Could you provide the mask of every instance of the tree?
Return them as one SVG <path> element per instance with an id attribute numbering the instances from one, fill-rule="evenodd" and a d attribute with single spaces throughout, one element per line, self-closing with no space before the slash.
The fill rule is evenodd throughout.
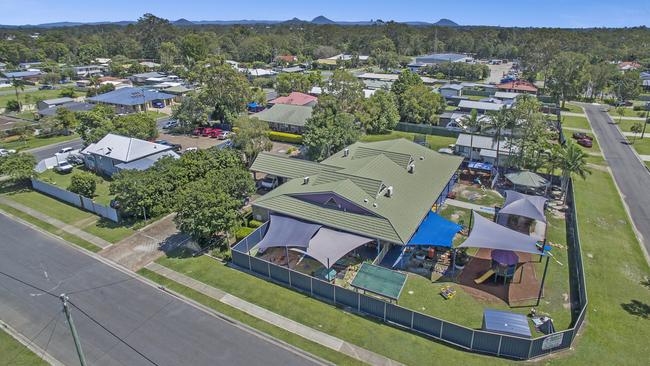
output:
<path id="1" fill-rule="evenodd" d="M 639 73 L 634 71 L 627 71 L 629 72 L 620 73 L 616 74 L 612 82 L 612 90 L 615 94 L 619 100 L 624 101 L 635 99 L 641 93 L 641 89 L 640 78 Z"/>
<path id="2" fill-rule="evenodd" d="M 413 123 L 419 123 L 432 124 L 436 123 L 436 114 L 440 112 L 444 107 L 444 99 L 439 93 L 434 93 L 432 89 L 422 84 L 408 87 L 402 94 L 399 107 L 400 115 L 402 121 Z"/>
<path id="3" fill-rule="evenodd" d="M 191 94 L 184 97 L 181 103 L 172 107 L 172 118 L 179 121 L 179 125 L 178 129 L 187 133 L 199 126 L 207 124 L 209 119 L 209 113 L 208 108 L 196 94 Z"/>
<path id="4" fill-rule="evenodd" d="M 272 143 L 268 137 L 269 127 L 267 123 L 256 118 L 251 118 L 247 116 L 242 116 L 235 120 L 234 125 L 237 131 L 233 140 L 234 147 L 241 151 L 244 154 L 247 165 L 250 166 L 261 151 L 270 151 L 272 147 Z"/>
<path id="5" fill-rule="evenodd" d="M 624 117 L 626 112 L 626 111 L 624 106 L 617 106 L 615 109 L 616 114 L 619 116 L 619 124 L 621 123 L 623 115 Z"/>
<path id="6" fill-rule="evenodd" d="M 498 111 L 489 114 L 489 118 L 488 125 L 495 130 L 495 138 L 497 142 L 496 159 L 496 168 L 498 172 L 500 162 L 500 147 L 502 133 L 504 129 L 508 127 L 512 127 L 516 121 L 514 120 L 512 110 L 503 108 Z"/>
<path id="7" fill-rule="evenodd" d="M 308 149 L 308 155 L 312 160 L 321 161 L 328 157 L 333 153 L 340 150 L 346 146 L 357 141 L 360 135 L 359 127 L 354 123 L 354 116 L 344 111 L 337 99 L 331 96 L 322 96 L 313 110 L 312 117 L 308 119 L 305 125 L 305 131 L 303 135 L 303 143 Z"/>
<path id="8" fill-rule="evenodd" d="M 476 109 L 472 109 L 469 115 L 465 115 L 461 117 L 461 121 L 462 125 L 466 126 L 470 133 L 470 150 L 469 157 L 470 163 L 473 159 L 473 137 L 476 130 L 480 131 L 481 127 L 481 122 Z"/>
<path id="9" fill-rule="evenodd" d="M 357 108 L 364 96 L 363 91 L 364 84 L 357 78 L 349 72 L 345 70 L 340 69 L 334 71 L 328 85 L 324 91 L 326 94 L 334 97 L 338 100 L 339 104 L 343 111 L 348 112 L 353 112 Z"/>
<path id="10" fill-rule="evenodd" d="M 173 42 L 162 42 L 160 46 L 159 55 L 160 53 L 160 62 L 162 66 L 167 67 L 174 65 L 175 61 L 180 54 L 179 50 Z"/>
<path id="11" fill-rule="evenodd" d="M 203 103 L 214 109 L 213 116 L 223 122 L 231 122 L 235 120 L 239 114 L 245 111 L 250 98 L 250 86 L 246 77 L 218 58 L 212 58 L 197 66 L 196 80 L 200 82 L 202 87 L 199 95 Z"/>
<path id="12" fill-rule="evenodd" d="M 374 134 L 385 133 L 395 127 L 399 121 L 400 117 L 396 98 L 393 93 L 383 90 L 377 90 L 372 96 L 364 101 L 360 109 L 357 113 L 357 117 L 366 133 Z"/>
<path id="13" fill-rule="evenodd" d="M 204 60 L 208 56 L 209 52 L 209 46 L 205 38 L 198 34 L 189 34 L 181 39 L 179 49 L 180 47 L 180 53 L 184 60 L 191 60 L 194 62 L 198 62 Z"/>
<path id="14" fill-rule="evenodd" d="M 70 130 L 76 129 L 79 124 L 79 121 L 75 112 L 73 112 L 66 108 L 58 108 L 55 115 L 54 120 L 54 129 L 59 131 L 63 131 L 64 134 L 68 134 Z"/>
<path id="15" fill-rule="evenodd" d="M 399 57 L 397 53 L 390 51 L 385 51 L 377 50 L 372 54 L 372 58 L 376 65 L 378 66 L 383 70 L 387 71 L 391 69 L 399 66 Z"/>
<path id="16" fill-rule="evenodd" d="M 294 73 L 282 73 L 276 77 L 276 90 L 279 94 L 284 95 L 294 92 L 308 93 L 313 85 L 309 78 L 308 74 Z"/>
<path id="17" fill-rule="evenodd" d="M 631 127 L 630 129 L 633 134 L 634 132 L 634 137 L 632 143 L 634 144 L 636 141 L 637 135 L 642 133 L 643 129 L 643 124 L 640 122 L 635 122 Z"/>
<path id="18" fill-rule="evenodd" d="M 113 129 L 112 120 L 115 115 L 113 109 L 107 106 L 99 105 L 91 110 L 79 113 L 78 118 L 79 122 L 76 131 L 85 143 L 90 144 L 98 141 Z"/>
<path id="19" fill-rule="evenodd" d="M 15 154 L 9 154 L 3 157 L 0 157 L 0 176 L 6 175 L 11 182 L 18 183 L 23 182 L 35 176 L 34 166 L 36 165 L 36 160 L 31 154 L 21 153 L 17 153 Z"/>
<path id="20" fill-rule="evenodd" d="M 564 108 L 566 101 L 579 95 L 583 88 L 586 77 L 587 67 L 588 66 L 587 59 L 584 55 L 572 52 L 561 52 L 555 58 L 550 69 L 550 73 L 547 82 L 547 86 L 552 95 L 556 98 L 561 101 L 561 107 Z"/>
<path id="21" fill-rule="evenodd" d="M 20 105 L 18 101 L 16 100 L 7 100 L 6 105 L 6 110 L 8 111 L 15 112 L 19 112 L 20 110 Z"/>
<path id="22" fill-rule="evenodd" d="M 21 92 L 24 91 L 24 84 L 22 80 L 13 78 L 11 81 L 11 84 L 15 91 L 15 95 L 18 108 L 17 109 L 18 113 L 19 112 L 23 109 L 22 108 L 19 97 L 19 89 Z"/>
<path id="23" fill-rule="evenodd" d="M 67 190 L 81 195 L 89 198 L 93 198 L 95 194 L 97 182 L 97 178 L 93 173 L 83 171 L 79 171 L 74 173 L 71 177 L 70 185 L 68 186 Z"/>
<path id="24" fill-rule="evenodd" d="M 168 20 L 157 17 L 149 13 L 147 13 L 140 17 L 134 27 L 139 41 L 142 46 L 142 57 L 149 59 L 159 59 L 160 55 L 159 52 L 162 42 L 169 40 L 174 32 L 174 28 Z"/>
<path id="25" fill-rule="evenodd" d="M 589 66 L 589 81 L 590 97 L 593 98 L 597 96 L 601 97 L 604 91 L 611 83 L 616 75 L 617 71 L 617 67 L 613 64 L 608 62 L 602 62 L 597 64 Z"/>
<path id="26" fill-rule="evenodd" d="M 562 172 L 562 188 L 565 193 L 565 200 L 566 198 L 566 191 L 570 176 L 575 175 L 579 176 L 583 179 L 586 179 L 587 174 L 591 174 L 591 170 L 588 170 L 586 161 L 587 155 L 579 146 L 569 139 L 564 147 L 560 151 L 560 155 L 554 158 L 559 159 L 558 165 Z"/>
<path id="27" fill-rule="evenodd" d="M 59 97 L 64 97 L 75 98 L 76 96 L 74 89 L 71 87 L 66 87 L 68 88 L 63 88 L 59 93 Z"/>
<path id="28" fill-rule="evenodd" d="M 115 117 L 112 122 L 113 127 L 110 132 L 129 137 L 137 138 L 143 140 L 152 140 L 158 137 L 158 131 L 155 119 L 151 115 L 144 113 L 135 113 L 116 117 Z"/>

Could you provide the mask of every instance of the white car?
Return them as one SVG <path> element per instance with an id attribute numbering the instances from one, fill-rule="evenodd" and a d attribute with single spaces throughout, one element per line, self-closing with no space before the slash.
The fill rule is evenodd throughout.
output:
<path id="1" fill-rule="evenodd" d="M 74 150 L 74 149 L 70 147 L 66 147 L 61 149 L 58 151 L 59 154 L 68 153 Z"/>
<path id="2" fill-rule="evenodd" d="M 0 149 L 0 157 L 2 157 L 7 156 L 7 155 L 16 153 L 16 150 L 10 149 Z"/>
<path id="3" fill-rule="evenodd" d="M 177 127 L 179 124 L 180 123 L 176 120 L 169 120 L 163 125 L 163 129 L 169 129 Z"/>
<path id="4" fill-rule="evenodd" d="M 54 168 L 55 171 L 65 174 L 66 173 L 70 173 L 73 169 L 73 165 L 66 161 L 62 161 L 64 162 L 61 162 L 57 165 Z"/>

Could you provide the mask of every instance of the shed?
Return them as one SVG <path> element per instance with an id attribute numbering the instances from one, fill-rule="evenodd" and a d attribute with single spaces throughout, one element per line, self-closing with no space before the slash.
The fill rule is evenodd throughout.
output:
<path id="1" fill-rule="evenodd" d="M 532 335 L 528 322 L 528 320 L 525 315 L 504 311 L 489 309 L 485 309 L 484 311 L 482 327 L 485 330 L 497 333 L 513 335 L 530 338 Z"/>

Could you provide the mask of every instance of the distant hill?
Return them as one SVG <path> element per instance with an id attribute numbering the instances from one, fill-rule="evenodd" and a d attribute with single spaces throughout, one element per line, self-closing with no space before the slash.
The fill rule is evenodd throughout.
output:
<path id="1" fill-rule="evenodd" d="M 434 23 L 431 25 L 437 26 L 456 27 L 460 26 L 460 25 L 449 19 L 443 18 L 441 19 L 435 23 Z"/>
<path id="2" fill-rule="evenodd" d="M 192 26 L 196 24 L 184 18 L 182 18 L 172 22 L 173 25 L 178 26 Z"/>
<path id="3" fill-rule="evenodd" d="M 322 24 L 320 25 L 329 24 L 335 24 L 337 23 L 329 19 L 324 16 L 321 15 L 316 17 L 310 22 L 313 24 Z"/>

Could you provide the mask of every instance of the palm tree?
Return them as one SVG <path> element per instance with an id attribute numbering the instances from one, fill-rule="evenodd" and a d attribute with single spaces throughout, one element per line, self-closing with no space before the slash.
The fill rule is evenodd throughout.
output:
<path id="1" fill-rule="evenodd" d="M 641 134 L 643 131 L 643 126 L 640 122 L 636 122 L 631 126 L 630 131 L 634 134 L 632 142 L 632 144 L 634 144 L 636 140 L 638 134 Z"/>
<path id="2" fill-rule="evenodd" d="M 472 162 L 473 150 L 473 142 L 474 130 L 477 129 L 480 133 L 481 122 L 478 116 L 478 113 L 476 109 L 472 109 L 471 113 L 468 115 L 464 115 L 461 119 L 461 123 L 466 126 L 470 133 L 470 152 L 469 156 L 470 162 Z"/>
<path id="3" fill-rule="evenodd" d="M 572 175 L 577 175 L 586 180 L 586 176 L 592 172 L 587 168 L 587 164 L 586 160 L 587 154 L 576 144 L 573 141 L 569 140 L 562 149 L 559 159 L 558 165 L 562 172 L 562 190 L 564 193 L 564 198 L 566 201 L 566 190 L 568 185 L 569 179 Z"/>
<path id="4" fill-rule="evenodd" d="M 490 119 L 489 124 L 490 127 L 495 129 L 495 137 L 497 141 L 496 162 L 496 166 L 497 172 L 499 168 L 500 150 L 500 142 L 502 131 L 513 123 L 513 114 L 510 109 L 500 109 L 500 110 L 489 114 Z"/>
<path id="5" fill-rule="evenodd" d="M 97 94 L 97 90 L 100 83 L 99 80 L 100 79 L 96 76 L 90 76 L 88 80 L 89 82 L 89 87 L 90 85 L 93 89 L 93 96 L 96 96 Z"/>
<path id="6" fill-rule="evenodd" d="M 14 87 L 15 91 L 16 100 L 18 104 L 18 112 L 21 112 L 22 108 L 19 97 L 19 90 L 18 92 L 19 88 L 21 92 L 24 91 L 24 85 L 22 81 L 18 79 L 13 78 L 11 82 L 12 86 Z"/>

